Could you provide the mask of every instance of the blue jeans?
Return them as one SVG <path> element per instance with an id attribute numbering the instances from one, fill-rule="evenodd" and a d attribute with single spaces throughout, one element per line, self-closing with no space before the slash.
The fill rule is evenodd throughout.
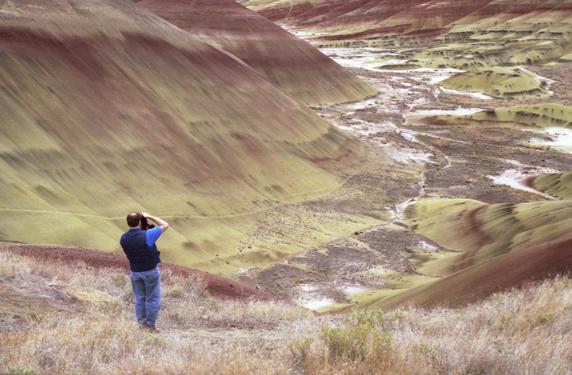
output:
<path id="1" fill-rule="evenodd" d="M 135 311 L 138 323 L 141 325 L 154 327 L 156 319 L 160 309 L 161 304 L 160 285 L 160 273 L 158 265 L 155 269 L 149 271 L 139 272 L 131 272 L 131 279 L 135 300 Z"/>

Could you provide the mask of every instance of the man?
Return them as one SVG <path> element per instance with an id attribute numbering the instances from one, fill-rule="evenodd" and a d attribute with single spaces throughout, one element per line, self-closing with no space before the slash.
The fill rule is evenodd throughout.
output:
<path id="1" fill-rule="evenodd" d="M 161 303 L 160 288 L 160 273 L 158 265 L 160 262 L 160 254 L 155 244 L 158 238 L 169 228 L 169 224 L 161 219 L 144 213 L 131 212 L 127 217 L 127 223 L 130 229 L 122 235 L 120 242 L 123 249 L 130 263 L 132 285 L 135 298 L 135 309 L 137 321 L 141 327 L 156 331 L 155 326 L 156 319 L 159 312 Z M 145 230 L 141 229 L 142 219 L 146 219 L 157 225 L 151 229 Z"/>

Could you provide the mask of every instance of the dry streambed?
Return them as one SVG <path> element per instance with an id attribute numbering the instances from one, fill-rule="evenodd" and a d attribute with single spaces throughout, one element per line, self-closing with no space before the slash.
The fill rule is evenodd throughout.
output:
<path id="1" fill-rule="evenodd" d="M 257 280 L 274 291 L 294 299 L 307 308 L 318 311 L 331 311 L 358 304 L 365 305 L 397 295 L 404 291 L 429 282 L 446 272 L 442 267 L 459 254 L 416 234 L 408 224 L 408 213 L 420 198 L 465 198 L 490 203 L 516 203 L 528 201 L 557 199 L 529 186 L 526 181 L 534 176 L 565 171 L 572 162 L 569 152 L 572 145 L 570 130 L 564 127 L 534 127 L 513 123 L 471 121 L 472 116 L 503 106 L 519 104 L 523 101 L 536 103 L 531 97 L 537 92 L 503 98 L 495 97 L 476 91 L 477 84 L 486 84 L 477 73 L 473 78 L 474 85 L 468 92 L 439 85 L 465 73 L 455 69 L 434 69 L 411 66 L 407 61 L 412 52 L 371 48 L 324 48 L 323 52 L 365 80 L 379 91 L 378 96 L 356 103 L 314 108 L 316 112 L 340 128 L 373 145 L 392 170 L 387 172 L 389 178 L 405 171 L 415 182 L 409 179 L 403 183 L 403 189 L 390 192 L 395 198 L 394 203 L 386 206 L 387 216 L 384 224 L 289 258 L 280 264 L 269 268 L 259 275 Z M 515 80 L 522 86 L 524 80 L 533 80 L 542 90 L 538 96 L 553 94 L 549 89 L 551 81 L 521 68 L 515 68 L 520 77 L 516 77 L 507 69 L 497 72 L 501 83 L 494 81 L 497 88 L 509 79 L 508 87 Z M 282 286 L 270 285 L 277 279 L 283 280 Z"/>

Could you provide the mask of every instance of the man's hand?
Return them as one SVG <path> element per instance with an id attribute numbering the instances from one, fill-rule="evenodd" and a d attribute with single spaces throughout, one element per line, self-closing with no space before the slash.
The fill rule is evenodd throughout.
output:
<path id="1" fill-rule="evenodd" d="M 161 227 L 162 232 L 164 232 L 169 228 L 169 224 L 165 221 L 159 218 L 148 214 L 144 212 L 142 212 L 141 215 L 149 220 L 150 220 L 157 225 Z"/>

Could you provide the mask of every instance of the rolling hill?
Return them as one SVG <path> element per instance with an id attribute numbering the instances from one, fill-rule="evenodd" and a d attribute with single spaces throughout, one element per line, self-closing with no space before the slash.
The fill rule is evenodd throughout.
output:
<path id="1" fill-rule="evenodd" d="M 518 69 L 499 67 L 492 67 L 488 68 L 483 68 L 457 74 L 440 82 L 441 86 L 452 89 L 469 92 L 483 93 L 496 98 L 535 98 L 548 96 L 549 93 L 547 81 L 540 80 L 538 77 L 528 72 Z"/>
<path id="2" fill-rule="evenodd" d="M 503 65 L 540 64 L 567 60 L 572 52 L 570 45 L 572 34 L 572 1 L 498 0 L 481 0 L 477 1 L 367 0 L 348 1 L 334 0 L 312 1 L 300 0 L 292 2 L 265 0 L 248 0 L 242 2 L 270 19 L 311 31 L 318 44 L 336 46 L 345 45 L 396 48 L 404 47 L 423 47 L 423 51 L 418 51 L 409 56 L 411 63 L 434 67 L 452 67 L 463 69 Z"/>
<path id="3" fill-rule="evenodd" d="M 417 35 L 432 36 L 445 32 L 450 24 L 473 12 L 487 5 L 491 0 L 466 1 L 378 0 L 368 0 L 346 1 L 337 0 L 311 1 L 300 0 L 292 2 L 265 0 L 250 0 L 243 2 L 270 19 L 283 21 L 302 26 L 323 28 L 331 32 L 337 31 L 331 35 L 331 40 L 339 40 L 357 38 L 367 38 L 378 35 L 387 34 Z"/>
<path id="4" fill-rule="evenodd" d="M 531 186 L 538 190 L 553 196 L 558 197 L 562 199 L 572 199 L 572 172 L 565 172 L 567 173 L 545 175 L 534 178 L 528 182 Z"/>
<path id="5" fill-rule="evenodd" d="M 569 250 L 572 245 L 572 237 L 569 235 L 521 250 L 508 253 L 488 262 L 481 263 L 450 275 L 439 280 L 407 291 L 395 297 L 374 304 L 385 309 L 399 305 L 408 304 L 413 304 L 425 307 L 446 306 L 466 306 L 496 293 L 529 285 L 535 282 L 563 274 L 569 274 L 572 267 L 572 256 Z"/>
<path id="6" fill-rule="evenodd" d="M 2 3 L 0 34 L 0 171 L 0 239 L 35 243 L 72 245 L 111 250 L 118 249 L 117 239 L 124 227 L 124 215 L 131 210 L 143 210 L 165 217 L 176 227 L 162 242 L 165 260 L 182 265 L 201 263 L 223 270 L 225 252 L 233 254 L 234 245 L 256 226 L 252 215 L 285 204 L 319 196 L 338 188 L 341 183 L 340 173 L 356 164 L 364 149 L 357 141 L 337 131 L 300 103 L 287 96 L 238 58 L 206 43 L 126 0 L 64 1 L 27 0 Z M 336 174 L 327 164 L 336 161 Z"/>
<path id="7" fill-rule="evenodd" d="M 139 0 L 136 5 L 152 12 L 209 44 L 215 45 L 238 57 L 290 96 L 309 105 L 328 104 L 360 100 L 368 96 L 373 95 L 377 92 L 343 69 L 308 43 L 295 37 L 272 22 L 232 0 Z"/>
<path id="8" fill-rule="evenodd" d="M 421 202 L 412 209 L 413 224 L 418 232 L 438 242 L 448 249 L 462 251 L 462 253 L 448 260 L 442 269 L 448 272 L 488 261 L 500 255 L 547 243 L 553 240 L 565 238 L 569 233 L 570 217 L 572 202 L 568 200 L 531 202 L 512 204 L 486 204 L 476 201 L 466 200 L 428 199 Z"/>
<path id="9" fill-rule="evenodd" d="M 366 303 L 385 308 L 408 302 L 424 306 L 459 306 L 474 302 L 494 293 L 560 274 L 568 274 L 572 268 L 571 238 L 570 233 L 572 202 L 568 200 L 535 202 L 515 204 L 496 204 L 490 205 L 475 201 L 456 199 L 427 199 L 421 201 L 410 210 L 411 222 L 417 232 L 449 249 L 458 251 L 417 269 L 420 273 L 439 278 L 386 298 Z"/>

